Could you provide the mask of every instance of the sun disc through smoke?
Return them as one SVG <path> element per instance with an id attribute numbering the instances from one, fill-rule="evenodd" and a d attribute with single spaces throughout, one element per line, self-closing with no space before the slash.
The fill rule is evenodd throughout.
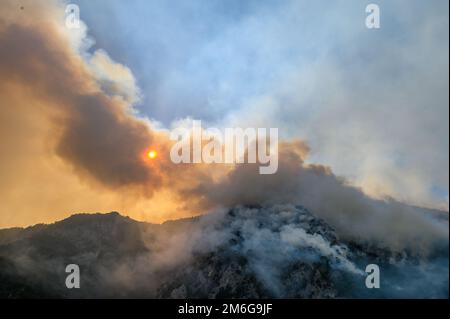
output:
<path id="1" fill-rule="evenodd" d="M 157 152 L 152 150 L 153 151 L 149 151 L 148 154 L 147 154 L 150 159 L 152 159 L 156 158 L 157 154 Z"/>

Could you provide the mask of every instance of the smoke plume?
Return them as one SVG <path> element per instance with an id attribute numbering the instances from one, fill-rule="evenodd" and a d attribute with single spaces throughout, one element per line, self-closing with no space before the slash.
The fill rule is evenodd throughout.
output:
<path id="1" fill-rule="evenodd" d="M 304 163 L 310 149 L 304 141 L 284 141 L 280 146 L 278 173 L 271 175 L 259 175 L 258 165 L 238 164 L 231 167 L 201 164 L 175 165 L 169 159 L 170 142 L 167 130 L 159 128 L 153 121 L 139 116 L 133 105 L 140 97 L 136 82 L 129 68 L 113 61 L 103 50 L 94 51 L 85 25 L 75 31 L 64 26 L 64 7 L 59 1 L 23 1 L 23 10 L 14 0 L 1 2 L 0 19 L 0 151 L 0 190 L 2 197 L 0 226 L 27 225 L 39 222 L 53 221 L 76 211 L 121 210 L 134 217 L 150 221 L 160 221 L 203 213 L 222 207 L 259 204 L 301 204 L 330 223 L 341 236 L 371 241 L 395 249 L 414 249 L 425 252 L 435 242 L 448 241 L 448 223 L 437 222 L 431 213 L 402 204 L 393 200 L 374 200 L 335 175 L 329 167 Z M 156 149 L 160 155 L 157 160 L 151 161 L 145 156 L 149 149 Z M 293 230 L 286 229 L 285 239 L 293 237 Z"/>

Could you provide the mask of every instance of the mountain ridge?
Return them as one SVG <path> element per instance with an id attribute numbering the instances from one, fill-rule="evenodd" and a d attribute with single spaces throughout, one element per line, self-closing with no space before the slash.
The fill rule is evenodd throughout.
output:
<path id="1" fill-rule="evenodd" d="M 18 298 L 38 296 L 49 296 L 57 298 L 86 298 L 91 297 L 136 298 L 298 298 L 371 297 L 399 296 L 394 287 L 408 284 L 408 276 L 398 273 L 405 269 L 416 276 L 424 276 L 408 294 L 414 296 L 422 290 L 424 285 L 431 285 L 418 264 L 418 259 L 405 253 L 395 253 L 360 242 L 352 242 L 342 239 L 332 227 L 300 205 L 273 205 L 269 206 L 242 206 L 206 215 L 154 224 L 134 220 L 117 212 L 88 214 L 80 213 L 48 225 L 39 224 L 32 227 L 0 230 L 0 295 L 9 298 Z M 384 291 L 368 290 L 364 285 L 365 265 L 375 262 L 383 266 L 390 277 L 384 286 L 389 287 Z M 82 289 L 66 289 L 65 284 L 65 266 L 70 263 L 79 264 L 82 274 Z M 448 297 L 448 290 L 434 280 L 430 283 L 436 286 L 435 290 L 428 289 L 426 297 Z M 430 267 L 436 272 L 448 269 L 448 254 L 429 263 Z M 448 276 L 443 280 L 448 282 Z"/>

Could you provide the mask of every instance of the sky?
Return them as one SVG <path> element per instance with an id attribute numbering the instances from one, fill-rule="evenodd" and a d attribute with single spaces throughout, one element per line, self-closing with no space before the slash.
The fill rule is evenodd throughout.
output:
<path id="1" fill-rule="evenodd" d="M 449 146 L 449 48 L 448 2 L 443 0 L 421 1 L 376 1 L 381 11 L 381 28 L 366 29 L 366 1 L 195 1 L 95 1 L 73 0 L 80 7 L 81 29 L 68 29 L 65 24 L 65 1 L 6 1 L 0 3 L 0 158 L 1 228 L 54 221 L 78 212 L 119 211 L 136 219 L 154 222 L 200 214 L 217 207 L 267 202 L 304 204 L 344 231 L 383 238 L 388 230 L 409 235 L 415 226 L 421 225 L 431 233 L 436 233 L 433 227 L 399 204 L 403 203 L 448 210 Z M 169 142 L 168 129 L 200 119 L 205 127 L 277 127 L 281 138 L 279 172 L 270 177 L 255 176 L 256 166 L 176 165 L 168 159 Z M 161 154 L 153 161 L 143 158 L 151 146 Z M 409 224 L 394 223 L 406 216 L 413 221 Z M 374 216 L 382 218 L 384 222 L 371 227 Z"/>
<path id="2" fill-rule="evenodd" d="M 312 153 L 309 161 L 330 165 L 337 174 L 342 175 L 374 196 L 390 196 L 416 204 L 448 209 L 448 159 L 449 150 L 448 129 L 448 2 L 440 0 L 424 1 L 376 1 L 381 11 L 381 29 L 365 28 L 365 8 L 369 1 L 170 1 L 81 1 L 76 2 L 95 42 L 94 48 L 104 49 L 112 58 L 129 67 L 137 80 L 142 96 L 137 108 L 141 114 L 169 126 L 175 121 L 189 117 L 217 127 L 278 127 L 285 138 L 301 137 L 309 143 Z"/>

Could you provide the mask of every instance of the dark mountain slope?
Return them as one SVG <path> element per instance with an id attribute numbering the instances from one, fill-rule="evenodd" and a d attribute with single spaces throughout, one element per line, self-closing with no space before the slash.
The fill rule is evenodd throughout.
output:
<path id="1" fill-rule="evenodd" d="M 348 242 L 341 240 L 331 227 L 301 206 L 279 205 L 264 207 L 241 207 L 200 217 L 167 222 L 160 225 L 138 222 L 117 213 L 101 214 L 78 214 L 50 225 L 39 225 L 23 229 L 19 228 L 0 230 L 0 298 L 29 298 L 46 297 L 69 298 L 85 297 L 218 298 L 258 298 L 277 297 L 300 298 L 365 297 L 448 297 L 448 243 L 442 243 L 432 255 L 422 258 L 407 252 L 395 252 L 363 242 Z M 376 262 L 382 270 L 382 289 L 365 288 L 365 265 Z M 73 263 L 79 265 L 81 272 L 81 289 L 67 289 L 65 285 L 65 266 Z"/>

